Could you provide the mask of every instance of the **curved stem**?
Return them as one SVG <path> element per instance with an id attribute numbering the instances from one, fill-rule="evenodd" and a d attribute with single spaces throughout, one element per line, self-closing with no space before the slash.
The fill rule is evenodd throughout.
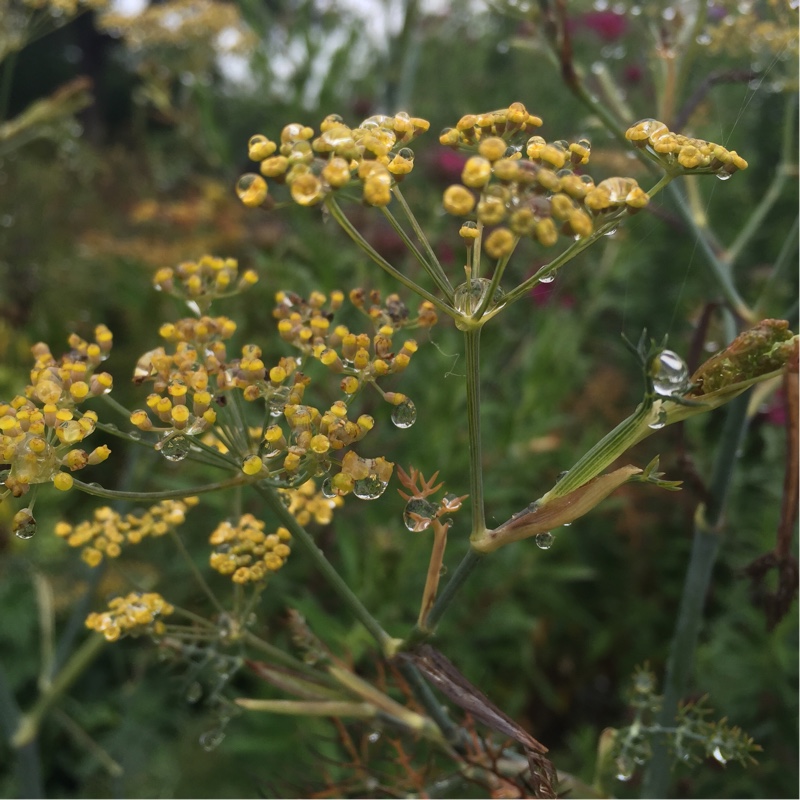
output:
<path id="1" fill-rule="evenodd" d="M 370 613 L 325 556 L 312 537 L 288 510 L 275 489 L 254 484 L 254 488 L 281 522 L 289 531 L 349 611 L 360 621 L 381 647 L 385 655 L 391 655 L 390 650 L 394 641 L 383 629 L 379 623 Z"/>
<path id="2" fill-rule="evenodd" d="M 384 258 L 369 244 L 352 224 L 333 197 L 329 196 L 324 202 L 333 217 L 352 240 L 379 266 L 393 278 L 407 288 L 430 302 L 441 311 L 450 316 L 454 316 L 453 309 L 429 292 L 418 285 L 399 271 Z"/>
<path id="3" fill-rule="evenodd" d="M 108 489 L 95 485 L 84 483 L 78 479 L 74 479 L 74 487 L 90 495 L 110 499 L 124 499 L 143 502 L 152 500 L 179 499 L 194 495 L 207 493 L 247 484 L 252 482 L 250 478 L 242 474 L 223 481 L 185 489 L 168 490 L 152 492 L 142 492 L 115 490 Z"/>
<path id="4" fill-rule="evenodd" d="M 699 506 L 696 512 L 691 556 L 684 584 L 680 607 L 673 640 L 671 644 L 665 677 L 663 705 L 657 719 L 659 725 L 667 728 L 674 725 L 680 699 L 685 694 L 692 671 L 697 640 L 702 623 L 703 609 L 722 536 L 720 524 L 732 481 L 732 476 L 737 460 L 735 455 L 742 443 L 748 425 L 747 410 L 751 392 L 747 392 L 730 403 L 716 458 L 709 490 L 709 501 L 707 507 Z M 653 743 L 653 757 L 649 763 L 644 782 L 643 798 L 669 797 L 670 761 L 666 745 L 662 738 Z"/>

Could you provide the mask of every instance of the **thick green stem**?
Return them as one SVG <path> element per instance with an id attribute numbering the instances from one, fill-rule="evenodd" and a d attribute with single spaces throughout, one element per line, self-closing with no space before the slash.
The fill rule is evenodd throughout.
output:
<path id="1" fill-rule="evenodd" d="M 485 529 L 485 516 L 483 488 L 480 406 L 480 340 L 481 328 L 477 327 L 464 331 L 466 367 L 466 385 L 467 425 L 469 444 L 470 499 L 472 524 L 471 531 L 473 535 L 481 535 Z"/>
<path id="2" fill-rule="evenodd" d="M 699 506 L 696 514 L 692 550 L 683 590 L 677 622 L 666 669 L 663 705 L 658 717 L 658 724 L 666 729 L 674 725 L 679 702 L 686 692 L 693 667 L 696 644 L 701 627 L 703 610 L 722 535 L 720 524 L 731 485 L 733 472 L 737 461 L 736 454 L 740 447 L 747 429 L 747 410 L 750 392 L 746 392 L 730 403 L 719 447 L 717 451 L 709 492 L 709 501 L 707 507 Z M 646 773 L 643 791 L 644 798 L 661 798 L 669 796 L 670 762 L 666 741 L 656 740 L 653 747 L 653 755 Z"/>
<path id="3" fill-rule="evenodd" d="M 80 676 L 99 653 L 106 643 L 102 634 L 92 634 L 73 654 L 48 688 L 41 693 L 31 710 L 20 717 L 17 727 L 11 739 L 12 747 L 22 748 L 32 743 L 37 736 L 41 722 L 48 711 Z"/>
<path id="4" fill-rule="evenodd" d="M 385 655 L 391 656 L 394 640 L 383 629 L 379 623 L 370 613 L 327 559 L 312 537 L 288 510 L 275 489 L 258 485 L 253 486 L 280 521 L 291 533 L 295 540 L 308 556 L 333 590 L 355 618 L 359 620 L 378 643 Z"/>

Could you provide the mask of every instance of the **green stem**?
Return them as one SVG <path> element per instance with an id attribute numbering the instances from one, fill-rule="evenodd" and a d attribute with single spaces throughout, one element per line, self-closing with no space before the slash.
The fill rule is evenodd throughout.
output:
<path id="1" fill-rule="evenodd" d="M 686 199 L 674 183 L 667 187 L 672 194 L 680 211 L 692 230 L 706 256 L 708 264 L 719 289 L 736 314 L 747 322 L 755 322 L 753 313 L 739 293 L 733 282 L 728 264 L 720 258 L 711 245 L 705 228 L 698 223 Z"/>
<path id="2" fill-rule="evenodd" d="M 490 284 L 472 318 L 475 321 L 480 320 L 484 315 L 488 307 L 493 304 L 494 298 L 508 263 L 519 241 L 519 237 L 515 237 L 511 252 L 499 259 L 493 272 Z M 501 303 L 498 310 L 505 304 Z"/>
<path id="3" fill-rule="evenodd" d="M 443 313 L 454 317 L 453 309 L 400 272 L 385 259 L 369 244 L 352 224 L 333 197 L 329 196 L 324 202 L 333 217 L 352 240 L 379 266 L 389 275 L 407 288 L 430 302 Z"/>
<path id="4" fill-rule="evenodd" d="M 485 554 L 470 548 L 463 558 L 450 579 L 437 599 L 426 620 L 426 629 L 422 630 L 416 625 L 407 641 L 407 646 L 410 647 L 430 637 L 442 616 L 453 600 L 471 573 L 481 561 Z"/>
<path id="5" fill-rule="evenodd" d="M 288 510 L 275 489 L 254 484 L 254 488 L 281 522 L 285 526 L 350 612 L 360 621 L 381 647 L 385 655 L 391 655 L 390 651 L 394 641 L 383 629 L 377 620 L 372 616 L 325 556 L 312 537 Z"/>
<path id="6" fill-rule="evenodd" d="M 464 331 L 466 367 L 466 387 L 467 425 L 469 444 L 469 466 L 471 517 L 472 523 L 471 529 L 472 535 L 482 534 L 485 530 L 485 517 L 483 483 L 480 409 L 480 342 L 481 328 L 477 327 Z"/>
<path id="7" fill-rule="evenodd" d="M 783 272 L 790 263 L 796 263 L 796 254 L 798 246 L 798 230 L 800 223 L 800 218 L 796 217 L 793 225 L 787 236 L 779 254 L 774 263 L 769 278 L 762 289 L 761 294 L 755 304 L 755 312 L 757 317 L 765 316 L 770 305 L 776 293 L 775 289 L 779 284 L 779 279 L 783 276 Z"/>
<path id="8" fill-rule="evenodd" d="M 401 207 L 418 240 L 426 252 L 427 261 L 420 255 L 412 243 L 406 242 L 409 247 L 445 296 L 451 303 L 453 295 L 453 288 L 427 237 L 408 204 L 399 186 L 395 185 L 391 191 Z M 383 210 L 394 226 L 397 221 L 392 222 L 394 218 L 388 208 L 384 208 Z M 399 225 L 395 228 L 405 241 L 407 237 Z"/>
<path id="9" fill-rule="evenodd" d="M 741 446 L 748 425 L 747 410 L 750 392 L 746 392 L 730 403 L 715 461 L 709 491 L 709 501 L 707 507 L 700 506 L 696 512 L 691 556 L 684 584 L 678 617 L 666 669 L 663 704 L 657 720 L 659 725 L 666 728 L 674 725 L 679 702 L 686 692 L 692 670 L 697 641 L 702 623 L 703 610 L 722 535 L 720 524 L 732 481 L 733 471 L 737 462 L 736 454 Z M 643 793 L 644 798 L 669 797 L 670 761 L 666 743 L 660 738 L 653 743 L 653 755 L 646 772 Z"/>
<path id="10" fill-rule="evenodd" d="M 102 634 L 93 634 L 77 649 L 47 689 L 41 693 L 30 711 L 21 716 L 11 740 L 12 747 L 21 748 L 33 742 L 37 736 L 42 720 L 48 711 L 80 676 L 99 653 L 106 643 Z"/>
<path id="11" fill-rule="evenodd" d="M 209 599 L 216 610 L 220 613 L 225 613 L 225 610 L 213 592 L 202 574 L 199 570 L 192 557 L 182 540 L 179 533 L 174 529 L 170 527 L 170 534 L 172 539 L 188 566 L 193 576 L 200 587 Z"/>
<path id="12" fill-rule="evenodd" d="M 251 482 L 250 478 L 242 474 L 223 481 L 185 489 L 168 490 L 152 492 L 142 492 L 115 490 L 108 489 L 74 479 L 74 487 L 90 495 L 108 499 L 119 499 L 132 500 L 138 502 L 156 501 L 168 499 L 180 499 L 190 496 L 212 492 L 246 484 Z"/>
<path id="13" fill-rule="evenodd" d="M 754 210 L 750 213 L 744 226 L 724 255 L 724 261 L 730 265 L 735 264 L 744 249 L 749 243 L 755 234 L 762 230 L 762 224 L 773 207 L 780 197 L 787 179 L 793 168 L 793 140 L 796 127 L 795 112 L 797 105 L 797 95 L 792 93 L 787 103 L 784 119 L 782 139 L 782 157 L 775 174 L 767 190 Z"/>
<path id="14" fill-rule="evenodd" d="M 16 781 L 16 797 L 44 798 L 44 793 L 38 743 L 34 740 L 18 750 L 14 762 L 14 770 Z M 21 715 L 4 670 L 0 664 L 0 730 L 4 741 L 10 740 L 18 726 Z"/>

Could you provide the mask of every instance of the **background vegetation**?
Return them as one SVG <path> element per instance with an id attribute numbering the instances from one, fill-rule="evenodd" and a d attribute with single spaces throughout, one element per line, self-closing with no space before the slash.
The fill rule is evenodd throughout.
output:
<path id="1" fill-rule="evenodd" d="M 401 108 L 430 120 L 433 133 L 463 115 L 522 101 L 545 120 L 545 137 L 591 138 L 594 174 L 643 174 L 588 106 L 569 91 L 542 37 L 542 21 L 520 6 L 484 8 L 457 2 L 439 8 L 321 4 L 301 0 L 244 1 L 176 34 L 86 10 L 38 11 L 41 37 L 3 53 L 0 113 L 7 122 L 77 77 L 88 76 L 86 101 L 19 134 L 0 138 L 0 397 L 10 397 L 28 382 L 29 346 L 44 339 L 57 353 L 71 330 L 87 337 L 98 322 L 114 330 L 115 394 L 131 408 L 141 403 L 124 378 L 176 308 L 149 286 L 154 269 L 213 252 L 258 269 L 262 282 L 222 311 L 237 318 L 240 342 L 258 340 L 269 359 L 282 354 L 271 317 L 273 291 L 368 287 L 395 288 L 329 224 L 297 207 L 257 213 L 239 205 L 232 186 L 247 166 L 246 139 L 258 130 L 274 137 L 289 120 L 313 125 L 334 111 L 350 121 Z M 601 731 L 630 722 L 625 695 L 635 667 L 646 663 L 662 677 L 691 546 L 692 519 L 709 478 L 724 416 L 717 412 L 639 444 L 636 464 L 659 454 L 667 478 L 685 481 L 680 494 L 628 486 L 566 531 L 546 553 L 526 542 L 500 550 L 472 579 L 440 627 L 436 645 L 499 706 L 550 748 L 555 766 L 591 784 Z M 717 316 L 704 332 L 704 308 L 722 301 L 700 245 L 672 195 L 665 192 L 646 211 L 508 311 L 504 324 L 484 334 L 484 416 L 487 513 L 491 525 L 524 507 L 639 402 L 639 374 L 619 334 L 635 339 L 644 327 L 697 362 L 727 341 Z M 340 732 L 327 722 L 246 713 L 228 724 L 224 741 L 206 757 L 197 739 L 218 724 L 219 709 L 206 702 L 221 667 L 174 663 L 140 639 L 105 648 L 46 718 L 39 740 L 37 773 L 23 786 L 7 736 L 0 744 L 0 793 L 10 797 L 40 788 L 54 797 L 306 796 L 323 790 L 327 779 L 342 793 L 386 795 L 400 756 L 370 728 L 353 727 L 377 783 L 346 783 Z M 694 699 L 708 692 L 716 715 L 744 728 L 765 749 L 754 766 L 706 764 L 677 771 L 675 791 L 685 797 L 786 797 L 797 793 L 797 606 L 769 630 L 743 569 L 775 545 L 787 455 L 784 403 L 779 392 L 763 399 L 739 452 L 692 682 Z M 737 262 L 737 284 L 746 298 L 765 297 L 761 316 L 798 319 L 793 269 L 767 284 L 782 248 L 796 264 L 797 184 L 783 138 L 796 135 L 796 12 L 789 3 L 714 4 L 676 110 L 687 132 L 721 142 L 749 160 L 750 168 L 726 184 L 703 180 L 697 198 L 719 242 L 731 244 L 768 191 L 776 194 Z M 126 573 L 193 609 L 206 603 L 164 541 L 131 552 L 122 570 L 91 571 L 51 531 L 57 519 L 83 520 L 97 503 L 72 491 L 38 504 L 39 535 L 23 543 L 10 534 L 12 503 L 0 504 L 0 708 L 31 706 L 42 684 L 83 638 L 82 617 L 125 587 Z M 416 615 L 430 543 L 401 528 L 403 501 L 392 490 L 376 503 L 349 502 L 318 539 L 345 579 L 387 630 L 405 631 Z M 576 62 L 602 105 L 630 108 L 630 121 L 656 115 L 660 50 L 674 14 L 688 14 L 694 3 L 677 2 L 653 18 L 623 4 L 566 3 Z M 385 427 L 375 446 L 399 464 L 441 474 L 451 491 L 468 491 L 459 332 L 445 323 L 434 328 L 401 386 L 417 405 L 418 423 L 406 432 Z M 288 641 L 285 609 L 297 608 L 336 654 L 375 674 L 370 643 L 298 553 L 265 592 L 262 611 L 274 641 Z M 439 213 L 441 191 L 460 173 L 460 163 L 429 134 L 417 148 L 417 166 L 406 192 L 442 260 L 455 273 L 462 257 L 455 225 Z M 119 448 L 91 479 L 116 488 L 172 487 L 185 476 L 151 455 Z M 206 564 L 209 521 L 226 516 L 225 498 L 211 496 L 187 529 L 195 562 Z M 402 247 L 387 226 L 364 209 L 362 227 L 379 250 L 402 261 Z M 240 670 L 224 689 L 231 696 L 258 696 L 262 684 L 247 670 Z M 35 12 L 8 0 L 1 4 L 0 33 L 12 42 L 17 16 Z M 517 253 L 511 267 L 521 279 L 541 264 L 535 251 Z M 777 28 L 757 46 L 740 33 L 770 20 Z M 454 528 L 446 561 L 453 569 L 468 545 Z M 613 786 L 618 796 L 639 796 L 640 778 Z M 217 33 L 241 32 L 223 59 Z M 186 700 L 198 679 L 205 690 L 198 702 Z"/>

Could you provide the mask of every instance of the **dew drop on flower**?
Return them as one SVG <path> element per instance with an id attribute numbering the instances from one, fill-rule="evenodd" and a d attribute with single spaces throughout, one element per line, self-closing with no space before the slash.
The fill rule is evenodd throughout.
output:
<path id="1" fill-rule="evenodd" d="M 184 460 L 187 456 L 191 447 L 189 440 L 184 436 L 176 436 L 168 433 L 161 441 L 157 443 L 156 448 L 162 455 L 165 459 L 171 462 L 178 462 Z"/>
<path id="2" fill-rule="evenodd" d="M 269 401 L 269 412 L 271 417 L 276 418 L 280 417 L 283 413 L 290 391 L 290 387 L 286 386 L 282 386 L 275 389 Z"/>
<path id="3" fill-rule="evenodd" d="M 453 303 L 454 308 L 465 316 L 471 316 L 481 305 L 491 284 L 490 280 L 483 278 L 475 278 L 458 286 L 454 292 Z M 503 290 L 498 287 L 495 292 L 494 296 L 488 306 L 487 311 L 495 309 L 502 305 L 504 294 Z M 457 328 L 460 322 L 456 321 Z"/>
<path id="4" fill-rule="evenodd" d="M 726 181 L 731 178 L 731 173 L 725 172 L 726 171 L 721 171 L 716 174 L 717 179 L 721 181 Z"/>
<path id="5" fill-rule="evenodd" d="M 551 532 L 544 532 L 536 535 L 535 540 L 536 546 L 540 549 L 545 550 L 549 550 L 552 546 L 555 538 Z"/>
<path id="6" fill-rule="evenodd" d="M 423 498 L 411 498 L 406 505 L 403 515 L 403 521 L 406 528 L 410 531 L 418 532 L 426 530 L 431 524 L 438 509 L 438 506 Z"/>
<path id="7" fill-rule="evenodd" d="M 416 409 L 414 404 L 410 399 L 406 399 L 393 408 L 391 415 L 391 419 L 394 425 L 399 428 L 404 429 L 411 427 L 416 422 Z"/>
<path id="8" fill-rule="evenodd" d="M 199 742 L 201 746 L 206 752 L 210 752 L 217 748 L 225 738 L 225 732 L 220 728 L 214 728 L 205 732 L 199 737 Z"/>
<path id="9" fill-rule="evenodd" d="M 330 478 L 326 478 L 322 483 L 321 488 L 321 492 L 324 498 L 331 499 L 338 495 L 333 487 L 332 482 Z"/>
<path id="10" fill-rule="evenodd" d="M 663 350 L 658 357 L 657 363 L 652 366 L 654 388 L 656 393 L 662 396 L 669 396 L 675 393 L 685 392 L 689 386 L 689 371 L 687 365 L 677 354 L 670 350 Z"/>
<path id="11" fill-rule="evenodd" d="M 382 481 L 376 476 L 369 476 L 363 479 L 356 480 L 354 484 L 353 494 L 357 497 L 364 500 L 373 500 L 379 498 L 386 490 L 388 483 Z"/>
<path id="12" fill-rule="evenodd" d="M 14 515 L 12 526 L 15 534 L 19 538 L 25 540 L 32 538 L 35 534 L 37 529 L 37 523 L 31 512 L 31 509 L 26 507 L 22 509 Z"/>

